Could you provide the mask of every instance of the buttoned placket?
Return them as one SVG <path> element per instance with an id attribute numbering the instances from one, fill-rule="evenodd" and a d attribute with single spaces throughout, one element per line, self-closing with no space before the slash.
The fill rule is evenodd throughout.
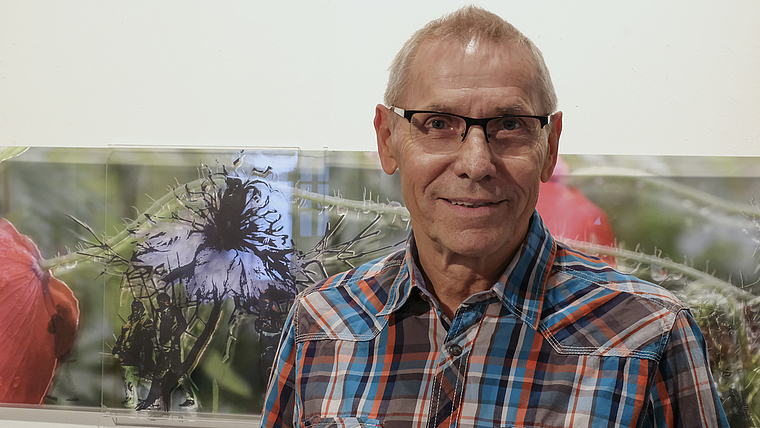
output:
<path id="1" fill-rule="evenodd" d="M 431 395 L 428 428 L 447 427 L 457 427 L 468 374 L 469 358 L 487 307 L 498 300 L 491 291 L 468 298 L 458 309 L 444 338 L 439 354 Z"/>

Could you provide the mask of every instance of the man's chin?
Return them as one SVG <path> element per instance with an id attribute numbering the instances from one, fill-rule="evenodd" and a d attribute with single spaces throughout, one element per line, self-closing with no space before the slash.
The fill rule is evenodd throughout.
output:
<path id="1" fill-rule="evenodd" d="M 504 238 L 511 235 L 502 230 L 487 230 L 483 231 L 466 231 L 459 233 L 452 234 L 448 240 L 448 250 L 454 254 L 468 258 L 484 258 L 493 257 L 505 259 L 511 256 L 514 251 L 522 240 L 508 240 Z"/>

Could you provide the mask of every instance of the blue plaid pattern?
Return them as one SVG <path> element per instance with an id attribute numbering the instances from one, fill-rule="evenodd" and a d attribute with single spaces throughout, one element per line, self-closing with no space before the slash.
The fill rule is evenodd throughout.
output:
<path id="1" fill-rule="evenodd" d="M 453 320 L 446 320 L 425 285 L 412 257 L 414 242 L 411 236 L 406 249 L 315 284 L 299 295 L 287 321 L 266 398 L 262 427 L 342 427 L 346 426 L 435 428 L 440 427 L 695 427 L 728 425 L 709 370 L 705 342 L 686 306 L 667 290 L 619 272 L 597 259 L 569 249 L 553 240 L 536 213 L 528 235 L 514 259 L 491 290 L 471 296 L 460 307 Z"/>

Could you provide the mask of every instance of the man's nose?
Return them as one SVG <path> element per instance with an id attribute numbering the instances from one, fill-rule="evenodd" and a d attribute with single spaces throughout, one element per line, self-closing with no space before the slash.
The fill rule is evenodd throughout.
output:
<path id="1" fill-rule="evenodd" d="M 485 131 L 481 126 L 473 125 L 466 133 L 463 141 L 456 155 L 455 168 L 458 176 L 476 181 L 480 180 L 495 173 L 496 168 L 494 155 L 488 142 L 486 136 Z"/>

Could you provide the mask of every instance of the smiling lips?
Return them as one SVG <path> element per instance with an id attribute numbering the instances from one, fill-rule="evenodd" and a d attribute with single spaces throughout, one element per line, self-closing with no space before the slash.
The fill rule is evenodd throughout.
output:
<path id="1" fill-rule="evenodd" d="M 503 201 L 498 201 L 494 202 L 492 201 L 481 201 L 475 202 L 459 201 L 442 198 L 446 201 L 454 205 L 469 208 L 478 208 L 486 206 L 490 206 L 497 205 Z"/>

